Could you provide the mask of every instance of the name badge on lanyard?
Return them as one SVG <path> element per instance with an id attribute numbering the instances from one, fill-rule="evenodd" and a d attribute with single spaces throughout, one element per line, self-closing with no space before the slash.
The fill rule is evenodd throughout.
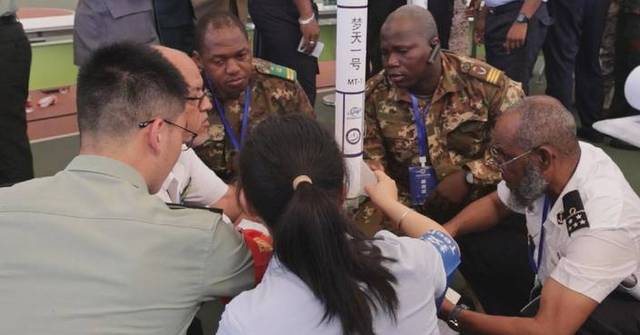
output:
<path id="1" fill-rule="evenodd" d="M 235 150 L 239 152 L 246 136 L 248 126 L 248 122 L 249 110 L 251 102 L 251 90 L 248 86 L 245 90 L 241 126 L 240 132 L 240 136 L 238 139 L 232 127 L 226 117 L 224 107 L 222 103 L 218 99 L 214 97 L 214 102 L 225 130 Z"/>
<path id="2" fill-rule="evenodd" d="M 427 198 L 435 189 L 437 185 L 437 181 L 435 171 L 432 166 L 426 165 L 427 159 L 427 138 L 426 129 L 424 121 L 429 111 L 430 103 L 422 110 L 419 108 L 417 98 L 411 94 L 412 112 L 415 119 L 419 153 L 420 166 L 410 166 L 408 170 L 409 174 L 409 184 L 412 206 L 421 206 Z"/>
<path id="3" fill-rule="evenodd" d="M 531 235 L 528 236 L 529 244 L 529 249 L 528 258 L 530 267 L 535 276 L 534 287 L 532 291 L 541 285 L 539 278 L 539 272 L 540 266 L 542 262 L 544 243 L 545 243 L 545 233 L 544 222 L 546 221 L 550 207 L 550 201 L 547 195 L 544 199 L 543 209 L 540 227 L 540 236 L 538 245 L 537 262 L 534 258 L 535 248 L 535 244 Z"/>

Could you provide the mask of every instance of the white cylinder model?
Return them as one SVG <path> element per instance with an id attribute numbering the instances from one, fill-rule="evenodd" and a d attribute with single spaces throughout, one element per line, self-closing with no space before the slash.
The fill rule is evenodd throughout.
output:
<path id="1" fill-rule="evenodd" d="M 367 0 L 337 0 L 336 70 L 335 121 L 335 131 L 336 139 L 342 150 L 346 162 L 349 178 L 349 189 L 347 195 L 347 200 L 357 198 L 361 188 L 361 177 L 360 168 L 363 155 L 364 117 L 366 51 L 367 33 Z"/>

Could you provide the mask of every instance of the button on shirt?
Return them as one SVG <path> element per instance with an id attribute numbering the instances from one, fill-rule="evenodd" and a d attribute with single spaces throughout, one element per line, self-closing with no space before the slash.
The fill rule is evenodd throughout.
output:
<path id="1" fill-rule="evenodd" d="M 171 210 L 158 198 L 149 194 L 145 181 L 137 171 L 122 162 L 98 156 L 81 155 L 73 159 L 66 169 L 51 177 L 33 179 L 0 191 L 0 260 L 0 334 L 184 334 L 201 303 L 217 296 L 232 296 L 252 286 L 254 277 L 250 253 L 245 247 L 241 236 L 229 225 L 222 223 L 220 215 L 201 210 L 185 209 Z"/>
<path id="2" fill-rule="evenodd" d="M 551 207 L 544 225 L 545 233 L 542 258 L 538 275 L 542 283 L 550 276 L 562 285 L 593 299 L 599 303 L 617 287 L 621 281 L 635 273 L 637 277 L 640 273 L 640 200 L 628 183 L 615 163 L 600 149 L 590 144 L 580 142 L 581 155 L 575 171 L 558 198 Z M 541 221 L 544 203 L 544 196 L 537 200 L 528 209 L 516 206 L 504 181 L 498 185 L 498 195 L 502 202 L 513 210 L 526 215 L 528 230 L 536 247 L 534 254 L 536 264 L 540 241 Z M 577 214 L 576 218 L 588 223 L 588 227 L 573 229 L 570 235 L 567 220 L 559 220 L 559 216 L 567 216 L 563 203 L 563 197 L 576 189 L 579 193 L 585 212 Z"/>
<path id="3" fill-rule="evenodd" d="M 165 180 L 160 190 L 156 195 L 166 202 L 181 204 L 188 204 L 200 206 L 208 206 L 219 200 L 228 191 L 228 186 L 210 169 L 201 161 L 191 148 L 182 152 L 169 175 Z"/>
<path id="4" fill-rule="evenodd" d="M 324 311 L 324 307 L 304 282 L 279 263 L 276 259 L 272 259 L 263 280 L 255 289 L 242 293 L 228 304 L 221 320 L 217 335 L 246 334 L 274 335 L 291 334 L 320 335 L 343 334 L 339 319 L 333 319 L 329 322 L 321 322 Z M 398 285 L 394 285 L 399 302 L 397 325 L 393 323 L 385 313 L 373 316 L 374 330 L 377 334 L 439 334 L 436 319 L 435 299 L 440 297 L 446 288 L 446 278 L 442 259 L 439 253 L 431 243 L 407 237 L 399 237 L 385 230 L 376 234 L 377 239 L 373 243 L 379 247 L 383 256 L 395 258 L 398 262 L 385 264 L 396 277 Z"/>

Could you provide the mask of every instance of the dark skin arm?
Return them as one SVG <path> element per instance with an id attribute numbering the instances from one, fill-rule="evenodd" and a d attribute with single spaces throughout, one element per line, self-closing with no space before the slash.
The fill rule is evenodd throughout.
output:
<path id="1" fill-rule="evenodd" d="M 454 237 L 473 232 L 477 232 L 486 230 L 497 224 L 502 219 L 511 213 L 511 212 L 501 201 L 498 197 L 497 192 L 493 192 L 471 203 L 453 218 L 444 225 L 444 228 Z"/>
<path id="2" fill-rule="evenodd" d="M 540 308 L 537 314 L 533 318 L 521 317 L 494 316 L 470 311 L 462 311 L 458 317 L 462 330 L 477 334 L 508 335 L 542 335 L 546 334 L 563 335 L 574 334 L 599 304 L 586 296 L 572 290 L 550 278 L 545 281 L 541 295 Z M 451 303 L 447 301 L 442 305 L 441 316 L 448 316 L 453 307 Z"/>
<path id="3" fill-rule="evenodd" d="M 504 45 L 505 49 L 509 53 L 513 50 L 524 46 L 526 39 L 528 27 L 528 24 L 524 23 L 520 23 L 514 22 L 508 32 L 506 38 Z M 525 14 L 529 19 L 533 16 L 541 4 L 541 0 L 525 0 L 519 12 Z"/>
<path id="4" fill-rule="evenodd" d="M 457 171 L 443 178 L 438 184 L 434 192 L 425 200 L 425 204 L 430 208 L 437 208 L 444 211 L 448 211 L 453 207 L 461 206 L 466 200 L 470 190 L 470 186 L 466 183 L 464 173 L 463 171 Z"/>
<path id="5" fill-rule="evenodd" d="M 310 22 L 306 24 L 300 24 L 300 30 L 303 37 L 302 50 L 307 54 L 311 53 L 315 47 L 319 37 L 320 29 L 317 19 L 315 19 Z M 306 19 L 310 17 L 314 14 L 312 5 L 309 0 L 293 0 L 296 7 L 298 11 L 300 19 Z"/>

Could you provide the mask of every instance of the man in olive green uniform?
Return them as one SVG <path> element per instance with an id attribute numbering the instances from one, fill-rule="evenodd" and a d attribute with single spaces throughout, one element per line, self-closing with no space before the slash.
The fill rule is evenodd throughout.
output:
<path id="1" fill-rule="evenodd" d="M 438 184 L 425 201 L 415 206 L 422 212 L 443 223 L 452 217 L 470 201 L 494 189 L 500 178 L 499 172 L 487 164 L 489 132 L 497 115 L 521 99 L 523 94 L 520 84 L 510 79 L 501 71 L 477 60 L 439 50 L 436 27 L 430 12 L 416 6 L 404 6 L 392 13 L 383 26 L 381 36 L 384 70 L 367 81 L 365 108 L 366 129 L 363 154 L 372 166 L 381 166 L 397 182 L 403 201 L 409 205 L 411 168 L 420 166 L 421 142 L 425 146 L 424 164 L 433 167 Z M 482 275 L 474 273 L 494 271 L 476 271 L 471 254 L 464 252 L 463 273 L 468 276 L 486 308 L 492 311 L 514 314 L 527 301 L 532 275 L 526 266 L 516 263 L 504 269 L 503 278 L 492 278 L 486 285 L 478 280 Z M 512 257 L 526 263 L 526 238 L 523 230 L 514 231 L 506 226 L 468 241 L 461 241 L 463 249 L 471 250 L 506 239 L 516 241 Z M 379 228 L 380 216 L 366 201 L 356 215 L 362 227 L 369 232 Z M 483 253 L 492 263 L 502 250 Z M 424 124 L 426 140 L 422 142 L 420 132 Z M 423 124 L 416 124 L 416 116 Z M 496 292 L 502 286 L 503 293 Z"/>
<path id="2" fill-rule="evenodd" d="M 199 157 L 225 181 L 230 182 L 235 175 L 234 156 L 241 148 L 243 140 L 250 128 L 271 114 L 295 112 L 304 113 L 315 116 L 314 111 L 297 80 L 295 71 L 263 60 L 252 57 L 247 34 L 241 22 L 235 17 L 226 13 L 217 13 L 202 18 L 198 23 L 196 31 L 196 51 L 193 58 L 202 70 L 205 83 L 211 96 L 213 108 L 209 113 L 209 126 L 208 133 L 198 139 L 199 144 L 195 149 Z"/>
<path id="3" fill-rule="evenodd" d="M 254 271 L 250 253 L 233 226 L 223 222 L 220 213 L 183 208 L 172 210 L 159 198 L 152 195 L 158 191 L 177 160 L 183 145 L 190 142 L 192 135 L 186 128 L 188 115 L 185 111 L 185 102 L 190 96 L 180 73 L 156 51 L 147 45 L 118 44 L 96 50 L 82 66 L 78 76 L 77 103 L 81 151 L 64 170 L 51 177 L 34 179 L 0 190 L 0 297 L 0 334 L 184 334 L 201 304 L 216 297 L 232 296 L 254 285 Z"/>

